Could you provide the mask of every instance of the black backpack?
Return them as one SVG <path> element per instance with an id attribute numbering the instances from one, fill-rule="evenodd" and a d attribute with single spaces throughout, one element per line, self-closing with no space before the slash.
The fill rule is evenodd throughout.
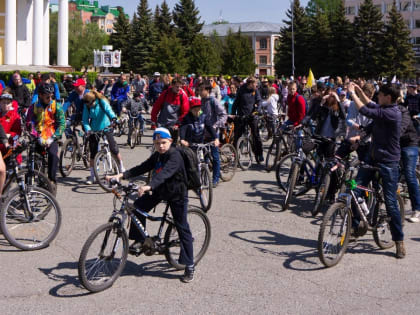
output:
<path id="1" fill-rule="evenodd" d="M 182 146 L 176 148 L 180 153 L 183 159 L 187 178 L 186 179 L 187 188 L 189 189 L 196 190 L 200 188 L 201 184 L 200 177 L 198 169 L 198 159 L 196 154 L 193 150 L 188 147 Z"/>

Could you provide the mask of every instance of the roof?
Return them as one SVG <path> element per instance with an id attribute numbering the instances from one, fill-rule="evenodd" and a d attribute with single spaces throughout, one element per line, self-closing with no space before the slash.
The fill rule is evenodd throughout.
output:
<path id="1" fill-rule="evenodd" d="M 243 23 L 238 23 L 218 24 L 216 25 L 212 24 L 208 25 L 204 25 L 201 32 L 205 35 L 209 35 L 216 31 L 219 36 L 226 36 L 230 28 L 234 32 L 238 32 L 240 28 L 242 33 L 273 33 L 277 34 L 280 33 L 280 29 L 282 24 L 278 23 L 256 22 L 245 22 Z"/>

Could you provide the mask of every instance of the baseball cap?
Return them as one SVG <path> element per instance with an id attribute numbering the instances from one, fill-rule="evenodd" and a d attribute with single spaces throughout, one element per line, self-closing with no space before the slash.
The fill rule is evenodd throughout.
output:
<path id="1" fill-rule="evenodd" d="M 197 107 L 202 105 L 201 103 L 201 99 L 197 97 L 191 97 L 189 100 L 189 104 L 190 108 L 192 108 Z"/>
<path id="2" fill-rule="evenodd" d="M 154 75 L 155 76 L 160 76 L 160 73 L 159 72 L 155 72 Z"/>
<path id="3" fill-rule="evenodd" d="M 347 94 L 343 89 L 340 93 L 340 96 L 343 95 L 345 96 Z"/>
<path id="4" fill-rule="evenodd" d="M 3 93 L 0 95 L 0 99 L 6 99 L 11 101 L 13 100 L 13 96 L 10 94 L 6 92 L 4 93 Z"/>
<path id="5" fill-rule="evenodd" d="M 161 127 L 157 128 L 156 128 L 153 134 L 153 140 L 160 139 L 172 139 L 171 135 L 168 129 Z"/>
<path id="6" fill-rule="evenodd" d="M 75 83 L 72 85 L 75 87 L 82 86 L 86 86 L 86 81 L 80 78 L 78 79 L 77 79 Z"/>

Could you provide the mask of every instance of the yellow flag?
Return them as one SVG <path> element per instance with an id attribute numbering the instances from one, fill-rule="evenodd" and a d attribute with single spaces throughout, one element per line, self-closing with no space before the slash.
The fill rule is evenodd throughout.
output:
<path id="1" fill-rule="evenodd" d="M 306 87 L 309 88 L 311 88 L 314 84 L 315 86 L 315 79 L 313 73 L 311 69 L 309 69 L 309 75 L 308 75 Z"/>

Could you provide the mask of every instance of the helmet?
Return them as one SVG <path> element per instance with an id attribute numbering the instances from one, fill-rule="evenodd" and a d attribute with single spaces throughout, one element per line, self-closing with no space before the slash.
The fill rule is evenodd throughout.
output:
<path id="1" fill-rule="evenodd" d="M 40 84 L 38 87 L 38 93 L 41 94 L 54 94 L 54 86 L 50 84 Z"/>
<path id="2" fill-rule="evenodd" d="M 0 96 L 0 99 L 6 99 L 11 101 L 13 100 L 13 96 L 7 92 L 3 92 Z"/>
<path id="3" fill-rule="evenodd" d="M 154 75 L 155 76 L 160 76 L 160 73 L 159 72 L 155 72 Z"/>
<path id="4" fill-rule="evenodd" d="M 202 105 L 201 103 L 201 99 L 197 97 L 191 97 L 189 100 L 190 109 L 191 108 L 197 107 Z"/>

